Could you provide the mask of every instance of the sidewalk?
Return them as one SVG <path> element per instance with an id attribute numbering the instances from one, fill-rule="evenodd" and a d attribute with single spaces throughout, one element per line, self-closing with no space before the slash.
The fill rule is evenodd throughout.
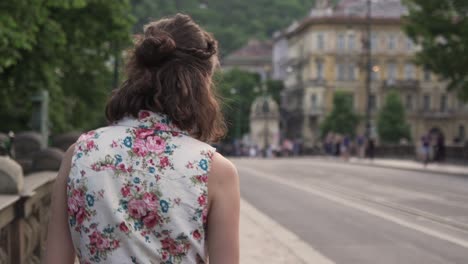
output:
<path id="1" fill-rule="evenodd" d="M 367 159 L 351 158 L 349 161 L 350 163 L 368 165 L 389 168 L 409 170 L 424 172 L 437 173 L 449 174 L 460 175 L 464 175 L 468 176 L 468 160 L 467 162 L 467 166 L 456 165 L 435 163 L 430 163 L 425 167 L 423 163 L 411 160 L 384 159 L 377 159 L 371 160 Z"/>
<path id="2" fill-rule="evenodd" d="M 241 200 L 240 233 L 240 264 L 256 264 L 260 263 L 277 264 L 313 264 L 332 264 L 333 262 L 320 254 L 294 234 L 283 227 L 267 216 L 256 209 L 245 200 Z"/>

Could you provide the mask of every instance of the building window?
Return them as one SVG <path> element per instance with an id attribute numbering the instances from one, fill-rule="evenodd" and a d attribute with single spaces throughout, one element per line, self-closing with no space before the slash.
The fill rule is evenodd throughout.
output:
<path id="1" fill-rule="evenodd" d="M 316 63 L 316 78 L 319 80 L 323 80 L 324 78 L 324 68 L 323 61 L 319 60 L 317 60 Z"/>
<path id="2" fill-rule="evenodd" d="M 316 109 L 318 108 L 317 101 L 317 97 L 314 93 L 311 97 L 311 103 L 312 109 Z"/>
<path id="3" fill-rule="evenodd" d="M 318 33 L 317 36 L 317 49 L 319 50 L 323 50 L 324 48 L 324 37 L 323 33 Z"/>
<path id="4" fill-rule="evenodd" d="M 413 99 L 412 95 L 406 95 L 405 105 L 407 110 L 412 110 L 413 108 Z"/>
<path id="5" fill-rule="evenodd" d="M 342 63 L 338 63 L 340 64 L 337 64 L 337 80 L 342 81 L 344 81 L 346 77 L 346 64 Z"/>
<path id="6" fill-rule="evenodd" d="M 377 106 L 376 101 L 376 96 L 374 94 L 370 94 L 372 95 L 369 95 L 368 100 L 369 109 L 372 111 L 376 110 Z"/>
<path id="7" fill-rule="evenodd" d="M 459 140 L 463 142 L 465 140 L 466 134 L 464 125 L 460 125 L 459 128 L 458 134 Z"/>
<path id="8" fill-rule="evenodd" d="M 397 71 L 396 64 L 394 63 L 390 63 L 388 64 L 387 75 L 387 79 L 392 82 L 396 80 Z"/>
<path id="9" fill-rule="evenodd" d="M 415 79 L 414 76 L 414 65 L 410 63 L 407 63 L 405 66 L 405 79 L 407 80 L 411 80 Z"/>
<path id="10" fill-rule="evenodd" d="M 356 69 L 355 64 L 351 63 L 349 64 L 348 65 L 348 80 L 353 81 L 357 80 L 356 79 Z"/>
<path id="11" fill-rule="evenodd" d="M 427 94 L 423 96 L 423 110 L 425 111 L 429 111 L 431 107 L 431 99 L 430 95 L 427 95 Z"/>
<path id="12" fill-rule="evenodd" d="M 424 81 L 431 81 L 431 74 L 430 70 L 426 67 L 424 67 Z"/>
<path id="13" fill-rule="evenodd" d="M 388 49 L 390 50 L 394 50 L 396 47 L 396 36 L 392 34 L 388 36 Z"/>
<path id="14" fill-rule="evenodd" d="M 355 48 L 355 36 L 354 34 L 350 34 L 349 36 L 348 34 L 348 50 L 353 51 Z"/>
<path id="15" fill-rule="evenodd" d="M 406 48 L 408 52 L 411 52 L 414 48 L 414 44 L 412 40 L 410 39 L 412 38 L 407 37 L 406 40 Z"/>
<path id="16" fill-rule="evenodd" d="M 375 51 L 376 50 L 378 49 L 378 35 L 376 33 L 372 33 L 371 36 L 371 50 Z"/>
<path id="17" fill-rule="evenodd" d="M 443 112 L 447 110 L 447 99 L 448 101 L 447 95 L 441 95 L 440 100 L 440 112 L 441 110 Z"/>
<path id="18" fill-rule="evenodd" d="M 338 48 L 337 46 L 338 50 L 340 50 L 341 51 L 345 49 L 345 35 L 341 33 L 338 36 Z"/>

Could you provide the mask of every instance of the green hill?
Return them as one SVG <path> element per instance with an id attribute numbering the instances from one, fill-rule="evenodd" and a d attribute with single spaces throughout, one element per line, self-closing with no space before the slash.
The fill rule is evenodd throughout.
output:
<path id="1" fill-rule="evenodd" d="M 213 33 L 220 43 L 221 50 L 224 55 L 242 46 L 250 38 L 266 39 L 270 37 L 274 32 L 287 26 L 296 19 L 304 17 L 313 5 L 316 0 L 203 0 L 132 0 L 133 14 L 137 19 L 137 23 L 134 27 L 134 32 L 141 32 L 142 26 L 150 20 L 174 14 L 180 12 L 189 14 L 209 31 Z"/>

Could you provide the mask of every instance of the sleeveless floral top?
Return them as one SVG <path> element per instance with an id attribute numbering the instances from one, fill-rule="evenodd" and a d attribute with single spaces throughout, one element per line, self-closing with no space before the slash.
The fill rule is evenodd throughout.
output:
<path id="1" fill-rule="evenodd" d="M 83 134 L 77 141 L 67 185 L 67 189 L 69 225 L 76 253 L 81 263 L 162 263 L 167 264 L 190 263 L 207 263 L 206 237 L 207 209 L 207 183 L 211 160 L 215 150 L 210 146 L 189 136 L 187 132 L 180 130 L 164 115 L 142 110 L 137 118 L 125 118 L 113 125 Z"/>

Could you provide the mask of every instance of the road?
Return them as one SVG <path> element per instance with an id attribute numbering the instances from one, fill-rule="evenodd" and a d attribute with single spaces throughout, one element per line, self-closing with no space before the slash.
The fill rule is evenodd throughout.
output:
<path id="1" fill-rule="evenodd" d="M 305 158 L 268 160 L 254 159 L 237 159 L 233 160 L 239 170 L 242 198 L 283 227 L 296 235 L 316 251 L 327 258 L 331 263 L 362 264 L 391 264 L 418 263 L 431 264 L 468 263 L 468 177 L 398 170 L 351 164 L 335 160 Z"/>

